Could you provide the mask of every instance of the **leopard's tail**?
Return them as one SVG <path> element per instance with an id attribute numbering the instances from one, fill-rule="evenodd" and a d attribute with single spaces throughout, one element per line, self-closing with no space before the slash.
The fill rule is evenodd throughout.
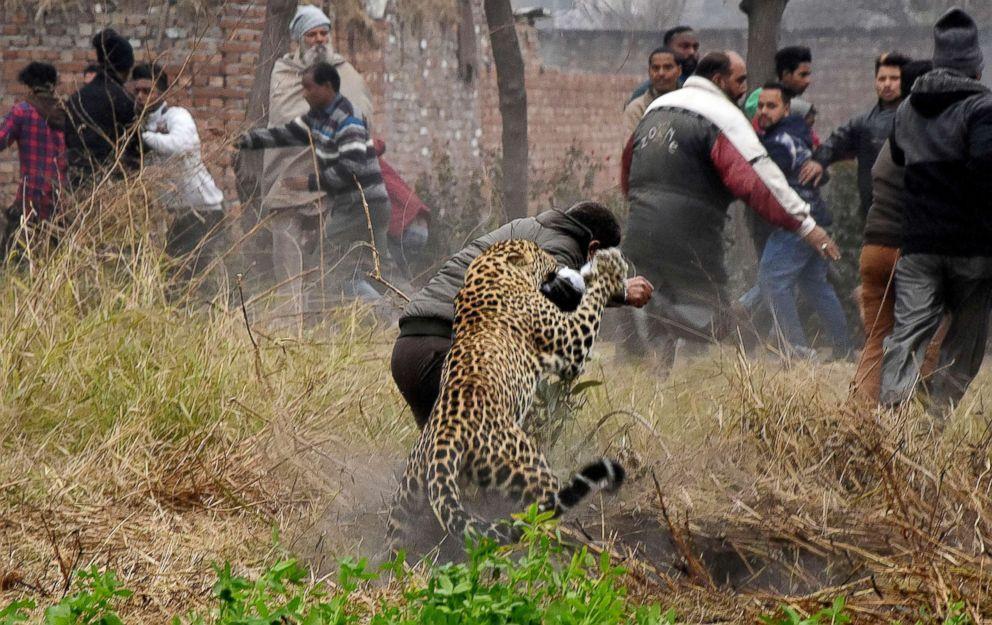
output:
<path id="1" fill-rule="evenodd" d="M 582 468 L 572 479 L 561 487 L 554 496 L 552 501 L 545 505 L 545 509 L 554 509 L 556 517 L 578 504 L 586 497 L 597 490 L 604 490 L 608 492 L 614 492 L 620 488 L 626 478 L 626 472 L 620 464 L 607 458 L 602 458 L 597 461 L 589 464 Z"/>
<path id="2" fill-rule="evenodd" d="M 483 535 L 502 543 L 511 542 L 519 539 L 520 533 L 509 521 L 490 523 L 470 513 L 463 507 L 457 482 L 454 478 L 455 473 L 443 465 L 435 465 L 438 470 L 429 486 L 431 506 L 439 522 L 453 535 L 460 536 L 466 532 L 477 535 Z M 595 490 L 617 491 L 627 476 L 623 467 L 610 459 L 603 458 L 585 466 L 566 484 L 548 498 L 540 508 L 545 511 L 552 510 L 557 517 L 577 504 Z"/>

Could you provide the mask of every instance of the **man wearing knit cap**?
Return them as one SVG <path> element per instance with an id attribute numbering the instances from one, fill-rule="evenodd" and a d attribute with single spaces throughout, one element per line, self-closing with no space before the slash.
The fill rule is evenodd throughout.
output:
<path id="1" fill-rule="evenodd" d="M 906 202 L 903 214 L 902 255 L 896 266 L 895 328 L 884 344 L 881 401 L 889 406 L 906 401 L 915 389 L 926 348 L 946 312 L 952 319 L 935 373 L 927 382 L 931 409 L 938 413 L 959 401 L 979 369 L 984 356 L 989 315 L 992 310 L 992 216 L 989 211 L 992 188 L 992 92 L 978 81 L 984 64 L 975 22 L 966 12 L 955 8 L 942 15 L 934 27 L 934 70 L 917 79 L 908 100 L 897 111 L 891 145 L 894 164 L 905 167 Z"/>
<path id="2" fill-rule="evenodd" d="M 276 284 L 282 284 L 277 295 L 293 303 L 296 314 L 306 311 L 302 274 L 313 270 L 321 257 L 319 218 L 333 219 L 333 210 L 322 191 L 312 192 L 289 189 L 281 182 L 287 179 L 307 176 L 314 173 L 314 160 L 311 148 L 283 148 L 265 151 L 262 180 L 262 216 L 272 215 L 269 223 L 272 236 L 272 259 Z M 341 78 L 340 93 L 352 103 L 356 117 L 365 119 L 369 126 L 372 114 L 371 94 L 363 78 L 351 64 L 333 50 L 331 39 L 331 20 L 317 6 L 305 5 L 299 7 L 290 24 L 290 34 L 297 47 L 275 62 L 270 81 L 268 127 L 281 126 L 307 113 L 310 107 L 304 97 L 301 76 L 305 70 L 322 60 L 334 66 Z M 324 259 L 327 266 L 333 265 L 337 259 Z M 308 282 L 320 276 L 308 275 Z"/>
<path id="3" fill-rule="evenodd" d="M 139 160 L 136 139 L 130 130 L 136 115 L 133 100 L 124 87 L 134 64 L 133 50 L 130 42 L 111 29 L 106 29 L 93 36 L 92 42 L 100 69 L 95 77 L 69 98 L 67 103 L 68 121 L 65 136 L 70 183 L 77 186 L 92 180 L 105 169 L 112 168 L 117 175 L 136 168 Z"/>

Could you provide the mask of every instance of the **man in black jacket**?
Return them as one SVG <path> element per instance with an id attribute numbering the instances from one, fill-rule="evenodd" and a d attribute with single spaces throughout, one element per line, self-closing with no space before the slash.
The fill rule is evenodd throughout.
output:
<path id="1" fill-rule="evenodd" d="M 135 62 L 131 43 L 111 29 L 106 29 L 93 36 L 92 44 L 96 52 L 100 70 L 92 80 L 69 98 L 67 103 L 68 123 L 65 134 L 69 179 L 74 186 L 90 181 L 107 169 L 113 169 L 118 174 L 138 168 L 138 143 L 132 129 L 136 114 L 133 98 L 123 87 Z"/>
<path id="2" fill-rule="evenodd" d="M 857 180 L 861 215 L 866 215 L 872 201 L 872 186 L 871 169 L 883 144 L 890 134 L 895 113 L 903 96 L 900 86 L 901 68 L 910 60 L 901 54 L 894 52 L 880 55 L 875 64 L 875 87 L 878 100 L 872 109 L 851 119 L 847 123 L 836 129 L 820 147 L 812 159 L 804 166 L 801 176 L 801 183 L 819 185 L 825 168 L 836 162 L 853 158 L 857 160 L 858 174 Z"/>
<path id="3" fill-rule="evenodd" d="M 464 282 L 465 272 L 472 261 L 496 242 L 513 239 L 532 240 L 565 267 L 579 269 L 597 249 L 614 247 L 620 244 L 621 231 L 619 224 L 607 208 L 595 202 L 579 202 L 565 211 L 550 210 L 533 217 L 517 219 L 475 240 L 447 261 L 438 273 L 408 303 L 399 321 L 400 334 L 393 349 L 391 368 L 394 379 L 401 393 L 413 411 L 418 426 L 422 429 L 426 423 L 438 394 L 442 365 L 452 343 L 452 325 L 454 317 L 454 299 Z M 643 306 L 651 298 L 652 286 L 645 278 L 635 277 L 627 280 L 624 302 L 635 307 Z"/>
<path id="4" fill-rule="evenodd" d="M 906 201 L 903 212 L 902 255 L 896 266 L 895 328 L 884 344 L 881 392 L 882 404 L 893 405 L 907 400 L 916 386 L 926 347 L 947 311 L 952 319 L 936 371 L 929 382 L 931 407 L 938 410 L 959 401 L 979 369 L 984 356 L 989 315 L 992 310 L 992 216 L 989 211 L 992 181 L 992 92 L 978 81 L 984 64 L 975 22 L 966 12 L 955 8 L 944 14 L 934 26 L 934 69 L 916 81 L 908 101 L 898 109 L 892 141 L 893 162 L 905 168 Z"/>

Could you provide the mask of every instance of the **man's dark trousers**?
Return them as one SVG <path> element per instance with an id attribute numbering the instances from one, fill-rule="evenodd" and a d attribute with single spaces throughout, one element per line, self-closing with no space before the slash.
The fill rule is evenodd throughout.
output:
<path id="1" fill-rule="evenodd" d="M 925 254 L 907 254 L 900 258 L 896 267 L 895 327 L 892 334 L 885 339 L 882 375 L 881 402 L 888 405 L 900 404 L 909 398 L 916 384 L 927 346 L 938 327 L 945 312 L 950 314 L 951 324 L 941 349 L 940 359 L 935 372 L 928 383 L 931 407 L 939 409 L 959 401 L 978 372 L 983 361 L 988 331 L 989 316 L 992 311 L 992 257 L 959 257 Z"/>
<path id="2" fill-rule="evenodd" d="M 452 347 L 452 338 L 431 335 L 400 336 L 395 342 L 391 360 L 391 369 L 394 380 L 402 395 L 411 408 L 419 428 L 423 429 L 427 422 L 439 394 L 442 370 L 445 358 Z"/>

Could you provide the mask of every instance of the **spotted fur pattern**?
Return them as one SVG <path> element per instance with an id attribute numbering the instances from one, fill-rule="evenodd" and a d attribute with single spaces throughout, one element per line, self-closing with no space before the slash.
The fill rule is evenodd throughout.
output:
<path id="1" fill-rule="evenodd" d="M 522 504 L 538 503 L 542 509 L 560 513 L 574 505 L 595 488 L 617 489 L 625 477 L 621 466 L 604 458 L 586 466 L 563 488 L 544 457 L 519 426 L 532 404 L 538 382 L 552 373 L 570 379 L 578 376 L 597 336 L 604 307 L 614 294 L 622 291 L 627 265 L 618 249 L 600 250 L 585 270 L 586 290 L 575 312 L 564 312 L 540 292 L 540 287 L 560 271 L 555 259 L 532 242 L 517 240 L 497 243 L 480 255 L 468 268 L 465 282 L 455 301 L 454 342 L 445 362 L 439 398 L 411 456 L 394 501 L 389 523 L 389 539 L 394 547 L 409 538 L 410 522 L 431 513 L 450 535 L 483 534 L 504 542 L 515 537 L 504 525 L 485 522 L 462 508 L 460 486 L 471 482 L 483 489 L 493 489 Z"/>

